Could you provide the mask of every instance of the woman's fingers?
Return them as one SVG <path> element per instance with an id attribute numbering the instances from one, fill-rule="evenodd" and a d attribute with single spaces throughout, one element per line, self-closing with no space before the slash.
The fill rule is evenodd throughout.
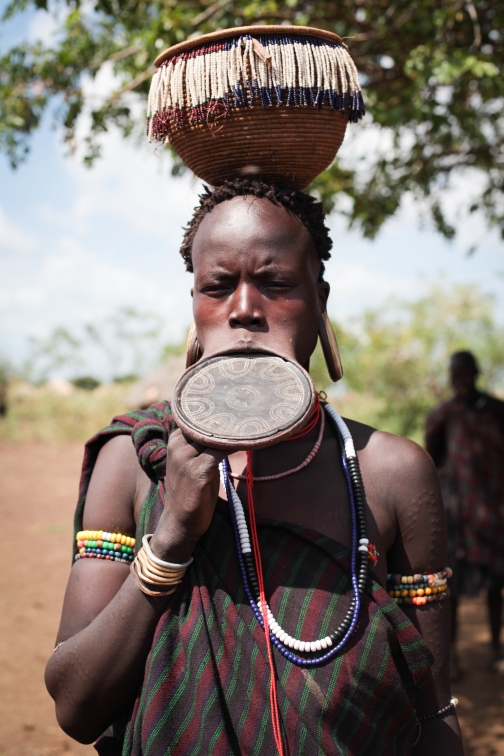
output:
<path id="1" fill-rule="evenodd" d="M 218 464 L 224 459 L 229 452 L 219 449 L 215 449 L 211 447 L 205 446 L 193 440 L 179 429 L 178 429 L 171 434 L 172 435 L 178 434 L 178 437 L 185 440 L 188 450 L 191 448 L 196 452 L 195 456 L 206 456 L 212 459 Z"/>

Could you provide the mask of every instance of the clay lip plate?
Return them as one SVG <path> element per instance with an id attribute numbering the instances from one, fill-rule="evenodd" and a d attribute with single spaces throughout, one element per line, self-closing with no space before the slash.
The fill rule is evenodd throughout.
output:
<path id="1" fill-rule="evenodd" d="M 213 445 L 234 442 L 239 446 L 267 439 L 274 443 L 276 434 L 281 434 L 280 441 L 290 429 L 294 432 L 312 408 L 314 393 L 313 385 L 307 373 L 294 363 L 278 356 L 258 352 L 254 353 L 238 353 L 217 356 L 196 365 L 186 371 L 175 388 L 172 404 L 172 410 L 183 431 L 195 436 L 198 441 L 206 439 Z"/>

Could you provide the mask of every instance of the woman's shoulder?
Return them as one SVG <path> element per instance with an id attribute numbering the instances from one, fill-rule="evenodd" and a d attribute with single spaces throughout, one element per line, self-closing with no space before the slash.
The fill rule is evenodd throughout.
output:
<path id="1" fill-rule="evenodd" d="M 122 532 L 135 532 L 135 525 L 141 505 L 152 481 L 162 478 L 165 465 L 167 440 L 170 428 L 171 418 L 169 402 L 163 402 L 147 408 L 119 415 L 113 418 L 112 422 L 89 442 L 83 468 L 83 493 L 85 500 L 82 525 L 84 529 L 116 530 L 123 527 Z"/>
<path id="2" fill-rule="evenodd" d="M 359 422 L 348 420 L 347 424 L 352 434 L 364 476 L 373 480 L 373 484 L 387 501 L 405 502 L 413 500 L 416 492 L 427 488 L 436 495 L 439 487 L 437 472 L 430 456 L 420 445 L 409 439 L 379 430 Z"/>

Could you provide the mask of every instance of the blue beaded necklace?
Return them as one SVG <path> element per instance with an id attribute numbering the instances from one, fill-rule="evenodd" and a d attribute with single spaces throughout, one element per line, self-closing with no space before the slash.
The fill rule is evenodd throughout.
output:
<path id="1" fill-rule="evenodd" d="M 361 596 L 367 584 L 368 568 L 368 540 L 366 535 L 365 494 L 356 453 L 350 431 L 338 413 L 330 405 L 326 404 L 322 408 L 333 422 L 340 447 L 343 470 L 349 497 L 351 517 L 351 580 L 353 596 L 350 606 L 344 618 L 336 630 L 325 638 L 314 642 L 295 641 L 286 634 L 274 619 L 268 607 L 269 639 L 282 655 L 291 662 L 303 667 L 313 667 L 323 663 L 334 657 L 347 643 L 356 626 L 360 610 Z M 260 604 L 256 570 L 253 559 L 245 516 L 240 498 L 230 480 L 228 459 L 224 459 L 220 466 L 227 496 L 239 563 L 245 591 L 250 605 L 257 620 L 264 631 L 264 622 Z M 306 658 L 293 653 L 298 649 L 306 654 Z"/>

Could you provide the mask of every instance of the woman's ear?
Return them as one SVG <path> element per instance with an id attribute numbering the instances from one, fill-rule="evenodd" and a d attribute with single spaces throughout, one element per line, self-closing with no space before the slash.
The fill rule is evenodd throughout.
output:
<path id="1" fill-rule="evenodd" d="M 328 282 L 322 280 L 317 282 L 317 290 L 320 308 L 320 313 L 326 312 L 327 307 L 327 303 L 330 291 L 330 286 Z"/>
<path id="2" fill-rule="evenodd" d="M 322 312 L 319 323 L 319 336 L 323 353 L 328 371 L 332 381 L 336 382 L 343 377 L 343 370 L 337 342 L 335 334 L 327 312 Z"/>

